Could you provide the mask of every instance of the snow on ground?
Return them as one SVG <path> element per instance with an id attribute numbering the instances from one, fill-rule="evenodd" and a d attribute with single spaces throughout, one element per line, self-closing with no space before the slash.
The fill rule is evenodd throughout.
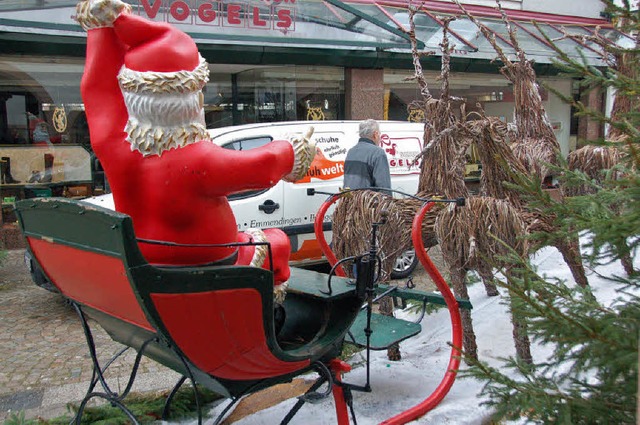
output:
<path id="1" fill-rule="evenodd" d="M 437 312 L 427 316 L 422 321 L 423 330 L 418 336 L 401 343 L 402 361 L 390 362 L 386 356 L 386 351 L 372 352 L 371 377 L 372 393 L 354 392 L 354 407 L 359 425 L 376 424 L 418 404 L 431 394 L 442 379 L 449 361 L 450 349 L 446 343 L 451 340 L 451 327 L 448 310 L 442 309 Z M 482 284 L 477 283 L 469 286 L 469 294 L 473 306 L 472 315 L 474 328 L 477 338 L 479 358 L 494 366 L 500 365 L 499 357 L 516 356 L 512 336 L 512 328 L 504 297 L 487 297 Z M 467 425 L 480 424 L 490 416 L 488 408 L 480 406 L 482 399 L 479 395 L 483 383 L 470 378 L 458 378 L 444 400 L 434 409 L 411 424 L 446 424 Z M 290 423 L 297 424 L 332 425 L 336 423 L 332 396 L 317 404 L 306 403 Z M 599 276 L 625 275 L 619 261 L 587 271 L 590 283 L 601 303 L 613 299 L 616 295 L 616 285 Z M 541 275 L 553 276 L 572 282 L 571 273 L 556 248 L 546 247 L 536 253 L 532 260 Z M 235 423 L 239 425 L 278 424 L 297 400 L 291 399 Z M 366 372 L 364 366 L 360 365 L 343 377 L 345 382 L 361 385 L 365 383 Z M 551 351 L 548 347 L 532 346 L 533 358 L 548 356 Z M 215 418 L 224 406 L 218 406 L 209 411 L 209 418 Z M 640 268 L 640 255 L 636 255 L 635 266 Z M 356 354 L 355 363 L 363 363 Z M 210 419 L 205 423 L 212 423 L 214 419 Z"/>

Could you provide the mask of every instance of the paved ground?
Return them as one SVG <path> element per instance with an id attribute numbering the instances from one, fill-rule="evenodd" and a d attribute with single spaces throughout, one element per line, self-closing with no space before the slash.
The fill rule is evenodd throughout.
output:
<path id="1" fill-rule="evenodd" d="M 0 420 L 4 420 L 12 412 L 25 411 L 27 418 L 43 417 L 50 418 L 66 413 L 66 403 L 82 400 L 92 373 L 92 367 L 86 346 L 84 334 L 75 312 L 60 296 L 33 285 L 23 260 L 24 250 L 10 250 L 0 266 Z M 156 363 L 145 359 L 140 368 L 134 391 L 149 391 L 170 389 L 179 378 L 175 373 Z M 107 375 L 112 386 L 123 388 L 126 384 L 135 353 L 129 351 L 123 358 L 112 365 Z M 99 327 L 94 327 L 94 336 L 100 359 L 107 359 L 124 347 L 112 341 Z M 429 286 L 429 279 L 423 271 L 415 273 L 414 280 L 421 287 Z M 439 262 L 437 252 L 432 253 L 435 262 Z"/>
<path id="2" fill-rule="evenodd" d="M 66 402 L 82 400 L 92 373 L 92 365 L 86 346 L 85 337 L 75 312 L 60 296 L 40 288 L 33 284 L 23 261 L 24 250 L 11 250 L 0 267 L 0 421 L 13 412 L 24 410 L 28 419 L 39 416 L 48 418 L 66 413 Z M 170 388 L 177 380 L 176 374 L 151 360 L 143 360 L 139 373 L 140 383 L 134 388 L 141 391 Z M 124 387 L 130 370 L 128 366 L 135 357 L 135 352 L 130 352 L 110 367 L 108 375 L 115 388 Z M 97 326 L 94 333 L 99 359 L 107 359 L 124 347 L 114 342 Z"/>

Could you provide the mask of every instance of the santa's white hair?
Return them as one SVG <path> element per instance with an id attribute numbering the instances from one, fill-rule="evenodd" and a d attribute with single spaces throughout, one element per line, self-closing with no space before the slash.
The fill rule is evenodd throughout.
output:
<path id="1" fill-rule="evenodd" d="M 129 117 L 125 130 L 129 134 L 127 139 L 131 144 L 131 149 L 139 151 L 144 155 L 161 155 L 165 151 L 200 141 L 209 139 L 204 119 L 203 100 L 202 89 L 208 80 L 208 66 L 201 56 L 200 63 L 194 70 L 171 72 L 139 72 L 123 67 L 118 75 Z"/>

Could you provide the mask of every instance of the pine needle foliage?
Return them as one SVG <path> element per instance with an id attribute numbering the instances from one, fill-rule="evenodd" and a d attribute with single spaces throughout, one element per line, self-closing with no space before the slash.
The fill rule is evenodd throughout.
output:
<path id="1" fill-rule="evenodd" d="M 471 367 L 463 372 L 463 376 L 472 376 L 486 382 L 482 392 L 489 399 L 484 403 L 495 409 L 494 420 L 513 420 L 525 418 L 534 423 L 583 424 L 635 424 L 638 363 L 638 333 L 640 329 L 640 299 L 637 295 L 640 284 L 637 279 L 614 277 L 608 280 L 619 288 L 619 296 L 607 305 L 600 304 L 589 289 L 567 284 L 563 281 L 541 276 L 529 265 L 527 260 L 512 253 L 510 261 L 519 262 L 520 266 L 516 273 L 510 274 L 506 282 L 498 283 L 511 291 L 511 305 L 527 323 L 531 341 L 549 349 L 551 353 L 547 358 L 535 358 L 531 365 L 512 358 L 503 359 L 503 365 L 498 368 L 489 366 L 481 361 L 471 361 Z"/>
<path id="2" fill-rule="evenodd" d="M 514 420 L 548 424 L 637 424 L 638 348 L 640 329 L 640 274 L 637 270 L 613 276 L 601 276 L 617 294 L 615 299 L 604 303 L 591 289 L 539 274 L 526 257 L 512 251 L 507 255 L 509 263 L 518 264 L 517 269 L 498 284 L 508 289 L 512 297 L 510 307 L 525 319 L 532 344 L 539 344 L 541 359 L 535 356 L 531 365 L 506 357 L 498 368 L 465 356 L 471 366 L 461 374 L 485 381 L 482 394 L 487 397 L 485 404 L 493 408 L 495 421 Z M 539 180 L 519 174 L 511 186 L 519 190 L 530 206 L 554 218 L 558 231 L 551 234 L 533 234 L 532 239 L 558 238 L 578 232 L 589 239 L 582 261 L 590 267 L 620 261 L 638 252 L 640 240 L 640 107 L 624 108 L 608 118 L 571 99 L 566 99 L 584 116 L 596 118 L 611 125 L 607 140 L 593 142 L 603 146 L 614 145 L 624 153 L 614 168 L 602 170 L 602 178 L 594 178 L 580 169 L 570 170 L 566 161 L 560 160 L 553 168 L 563 187 L 590 187 L 589 194 L 566 197 L 559 203 L 541 189 Z M 635 46 L 623 48 L 613 43 L 602 43 L 606 67 L 595 68 L 582 60 L 574 60 L 558 50 L 558 65 L 566 75 L 580 79 L 585 86 L 613 87 L 618 91 L 616 100 L 637 105 L 640 92 L 639 72 L 629 72 L 630 67 L 639 70 L 640 52 L 636 38 Z M 607 11 L 624 32 L 640 34 L 640 13 L 626 1 L 619 7 L 608 0 L 603 0 Z"/>

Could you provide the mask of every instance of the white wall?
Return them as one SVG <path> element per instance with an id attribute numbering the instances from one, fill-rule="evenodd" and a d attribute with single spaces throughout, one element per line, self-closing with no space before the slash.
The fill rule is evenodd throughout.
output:
<path id="1" fill-rule="evenodd" d="M 601 18 L 600 12 L 604 10 L 604 4 L 599 0 L 501 0 L 502 8 L 546 13 L 593 18 Z M 461 4 L 477 5 L 495 7 L 496 3 L 495 0 L 461 0 Z M 450 2 L 450 0 L 442 0 L 446 2 Z"/>
<path id="2" fill-rule="evenodd" d="M 600 12 L 604 10 L 604 4 L 599 0 L 571 0 L 567 1 L 549 0 L 522 0 L 522 10 L 559 14 L 564 15 L 585 17 L 594 18 L 601 18 Z"/>
<path id="3" fill-rule="evenodd" d="M 560 145 L 561 151 L 564 157 L 568 155 L 570 148 L 570 144 L 569 140 L 570 130 L 571 111 L 570 106 L 554 94 L 549 91 L 547 100 L 544 105 L 548 117 L 552 124 L 558 123 L 560 128 L 555 131 L 556 136 Z M 566 96 L 571 95 L 571 80 L 567 79 L 545 79 L 544 83 Z"/>

